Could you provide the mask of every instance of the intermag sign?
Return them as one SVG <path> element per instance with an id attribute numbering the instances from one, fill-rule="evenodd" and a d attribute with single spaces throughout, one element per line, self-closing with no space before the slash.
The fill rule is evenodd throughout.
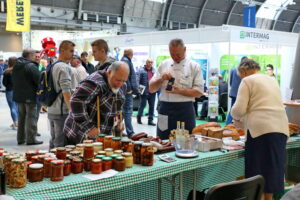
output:
<path id="1" fill-rule="evenodd" d="M 254 30 L 231 30 L 231 40 L 234 41 L 245 42 L 264 43 L 275 43 L 279 41 L 276 41 L 277 37 L 276 36 L 266 32 L 253 29 Z"/>

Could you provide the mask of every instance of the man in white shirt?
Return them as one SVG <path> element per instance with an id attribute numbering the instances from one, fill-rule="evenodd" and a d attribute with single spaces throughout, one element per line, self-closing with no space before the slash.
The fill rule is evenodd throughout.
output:
<path id="1" fill-rule="evenodd" d="M 204 85 L 200 66 L 195 62 L 187 58 L 186 57 L 186 47 L 181 39 L 172 39 L 169 44 L 169 51 L 172 59 L 167 59 L 161 63 L 149 84 L 149 90 L 151 93 L 155 92 L 159 89 L 162 88 L 159 98 L 161 103 L 159 109 L 157 132 L 157 136 L 159 136 L 163 139 L 168 139 L 171 130 L 177 128 L 177 121 L 185 122 L 185 129 L 189 130 L 190 134 L 195 125 L 195 113 L 193 105 L 195 98 L 203 95 Z M 174 83 L 171 88 L 171 90 L 166 90 L 168 83 L 171 78 L 175 79 Z"/>

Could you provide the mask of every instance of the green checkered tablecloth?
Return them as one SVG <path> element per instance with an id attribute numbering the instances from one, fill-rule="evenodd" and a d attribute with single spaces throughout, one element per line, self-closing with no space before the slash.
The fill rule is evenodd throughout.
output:
<path id="1" fill-rule="evenodd" d="M 158 189 L 159 191 L 158 179 L 162 179 L 161 186 L 162 195 L 160 199 L 171 199 L 173 194 L 177 200 L 179 195 L 178 190 L 173 190 L 172 185 L 162 178 L 166 177 L 172 180 L 172 176 L 182 172 L 184 176 L 184 194 L 185 200 L 192 187 L 193 189 L 192 181 L 194 177 L 192 170 L 196 170 L 196 174 L 197 178 L 196 185 L 198 191 L 218 183 L 232 181 L 244 174 L 244 149 L 225 153 L 216 151 L 205 153 L 200 153 L 199 157 L 191 159 L 183 159 L 177 158 L 177 161 L 172 163 L 166 163 L 157 159 L 154 166 L 148 167 L 137 165 L 110 178 L 92 181 L 82 176 L 88 173 L 66 176 L 62 182 L 52 182 L 46 177 L 43 182 L 32 183 L 28 183 L 25 188 L 15 189 L 7 187 L 7 194 L 12 196 L 16 199 L 52 199 L 79 199 L 83 200 L 88 199 L 116 199 L 120 200 L 124 199 L 157 199 Z M 300 137 L 297 137 L 295 142 L 288 144 L 287 149 L 300 148 Z M 179 177 L 173 179 L 178 185 Z M 172 152 L 168 155 L 175 157 L 175 153 Z M 299 157 L 297 162 L 300 163 Z M 296 156 L 291 154 L 291 157 Z"/>

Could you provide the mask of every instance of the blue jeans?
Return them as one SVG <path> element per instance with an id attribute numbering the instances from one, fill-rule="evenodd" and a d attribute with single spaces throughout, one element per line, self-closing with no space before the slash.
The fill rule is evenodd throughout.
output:
<path id="1" fill-rule="evenodd" d="M 230 112 L 231 112 L 231 109 L 230 110 L 228 113 L 226 121 L 226 125 L 230 124 L 231 122 L 232 124 L 232 117 Z M 231 99 L 231 107 L 232 109 L 232 107 L 234 104 L 236 100 L 236 97 L 230 97 Z"/>
<path id="2" fill-rule="evenodd" d="M 148 99 L 149 108 L 148 115 L 148 120 L 151 121 L 153 120 L 154 112 L 154 107 L 156 95 L 156 93 L 152 93 L 152 94 L 145 95 L 141 95 L 141 100 L 138 111 L 138 115 L 136 116 L 141 117 L 143 114 L 143 112 L 146 105 Z"/>
<path id="3" fill-rule="evenodd" d="M 125 102 L 123 106 L 123 116 L 125 123 L 126 132 L 128 137 L 132 137 L 130 136 L 134 133 L 132 125 L 132 120 L 133 106 L 133 99 L 132 94 L 126 94 L 125 98 Z"/>
<path id="4" fill-rule="evenodd" d="M 18 120 L 18 108 L 17 103 L 13 101 L 13 91 L 6 91 L 6 96 L 7 102 L 9 106 L 11 114 L 11 115 L 13 122 L 17 122 Z"/>

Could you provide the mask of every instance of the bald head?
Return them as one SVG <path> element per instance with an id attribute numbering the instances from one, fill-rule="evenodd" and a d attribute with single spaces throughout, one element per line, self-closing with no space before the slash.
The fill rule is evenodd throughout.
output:
<path id="1" fill-rule="evenodd" d="M 129 69 L 128 65 L 124 62 L 121 61 L 117 61 L 113 63 L 110 65 L 107 71 L 108 82 L 111 89 L 114 93 L 118 93 L 119 90 L 122 85 L 127 81 L 129 73 Z"/>
<path id="2" fill-rule="evenodd" d="M 133 50 L 129 48 L 130 49 L 125 49 L 124 52 L 124 56 L 129 57 L 131 60 L 133 56 Z"/>
<path id="3" fill-rule="evenodd" d="M 152 69 L 153 61 L 151 58 L 148 58 L 146 61 L 146 65 L 145 66 L 147 70 L 151 70 Z"/>

